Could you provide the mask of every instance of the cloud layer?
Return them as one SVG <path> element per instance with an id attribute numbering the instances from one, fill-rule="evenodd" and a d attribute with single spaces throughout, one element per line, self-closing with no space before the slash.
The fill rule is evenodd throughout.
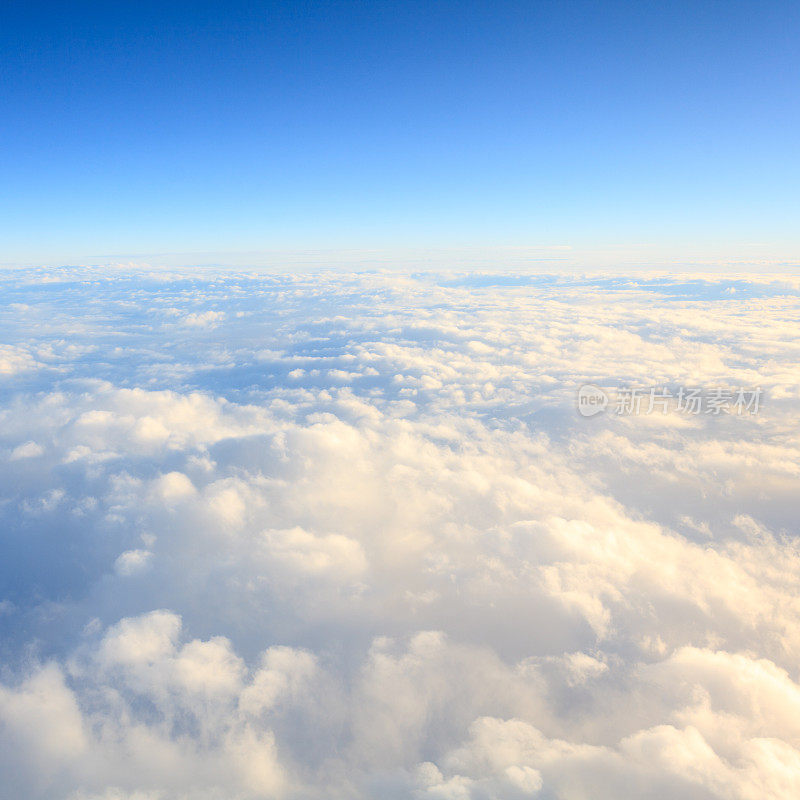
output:
<path id="1" fill-rule="evenodd" d="M 471 800 L 526 798 L 794 798 L 800 795 L 800 556 L 797 534 L 800 285 L 783 277 L 555 278 L 518 275 L 310 275 L 111 273 L 76 269 L 6 273 L 2 278 L 0 369 L 0 633 L 0 770 L 0 797 L 136 800 L 239 798 L 412 798 Z M 574 397 L 584 382 L 605 386 L 761 387 L 765 398 L 759 414 L 578 415 Z"/>

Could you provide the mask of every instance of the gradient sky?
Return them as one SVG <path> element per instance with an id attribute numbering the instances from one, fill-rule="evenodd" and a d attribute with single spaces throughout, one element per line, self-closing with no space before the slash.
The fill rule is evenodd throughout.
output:
<path id="1" fill-rule="evenodd" d="M 245 3 L 66 3 L 4 2 L 0 24 L 0 264 L 133 260 L 258 263 L 277 253 L 381 254 L 449 253 L 456 267 L 463 252 L 495 262 L 505 253 L 578 260 L 679 258 L 790 261 L 800 255 L 800 47 L 800 5 L 795 2 Z"/>

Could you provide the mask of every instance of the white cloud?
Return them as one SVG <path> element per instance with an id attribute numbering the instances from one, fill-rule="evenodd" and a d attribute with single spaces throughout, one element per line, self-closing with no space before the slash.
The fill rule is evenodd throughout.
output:
<path id="1" fill-rule="evenodd" d="M 146 568 L 150 559 L 153 555 L 149 550 L 139 549 L 124 551 L 115 561 L 115 568 L 119 575 L 131 575 L 141 571 Z"/>
<path id="2" fill-rule="evenodd" d="M 60 305 L 44 297 L 35 281 L 13 284 L 16 299 L 49 315 L 48 329 L 1 351 L 8 361 L 0 420 L 0 521 L 5 549 L 0 607 L 8 665 L 0 685 L 0 765 L 10 778 L 0 797 L 128 800 L 238 798 L 613 798 L 795 798 L 800 792 L 800 691 L 798 687 L 800 564 L 795 525 L 800 442 L 795 421 L 800 397 L 795 288 L 762 280 L 692 283 L 693 278 L 634 282 L 580 277 L 491 285 L 491 280 L 380 275 L 195 276 L 188 294 L 181 276 L 110 277 L 101 286 L 77 270 L 74 293 Z M 573 403 L 583 382 L 611 385 L 763 386 L 763 410 L 756 416 L 579 417 Z M 186 336 L 185 325 L 218 328 L 213 337 Z"/>
<path id="3" fill-rule="evenodd" d="M 32 441 L 30 441 L 16 446 L 12 451 L 9 460 L 18 460 L 30 458 L 34 458 L 40 456 L 45 452 L 42 446 Z"/>
<path id="4" fill-rule="evenodd" d="M 183 324 L 189 327 L 208 328 L 214 328 L 224 320 L 225 316 L 224 312 L 210 310 L 205 312 L 196 312 L 185 315 L 182 320 Z"/>

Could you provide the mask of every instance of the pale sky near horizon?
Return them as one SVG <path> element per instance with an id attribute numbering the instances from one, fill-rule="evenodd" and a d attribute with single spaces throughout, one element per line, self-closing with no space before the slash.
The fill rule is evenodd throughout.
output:
<path id="1" fill-rule="evenodd" d="M 791 268 L 800 256 L 798 131 L 800 5 L 788 2 L 629 3 L 625 2 L 431 3 L 27 3 L 4 3 L 0 33 L 0 107 L 0 265 L 140 263 L 173 265 L 513 268 L 635 267 L 658 266 Z"/>

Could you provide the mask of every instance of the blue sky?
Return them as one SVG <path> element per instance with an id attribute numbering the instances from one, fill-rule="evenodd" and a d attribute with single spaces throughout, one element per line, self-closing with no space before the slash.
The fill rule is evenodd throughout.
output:
<path id="1" fill-rule="evenodd" d="M 800 252 L 799 203 L 800 5 L 786 2 L 607 3 L 553 2 L 501 3 L 93 3 L 45 4 L 13 2 L 3 4 L 0 149 L 0 264 L 116 261 L 255 263 L 306 252 L 336 259 L 418 259 L 431 252 L 457 265 L 483 259 L 502 265 L 504 254 L 600 264 L 604 259 L 790 262 Z"/>

